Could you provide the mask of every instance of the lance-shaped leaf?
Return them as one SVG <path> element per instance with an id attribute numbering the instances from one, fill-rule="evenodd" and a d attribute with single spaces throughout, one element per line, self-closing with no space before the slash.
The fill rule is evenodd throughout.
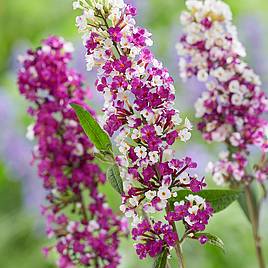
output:
<path id="1" fill-rule="evenodd" d="M 194 237 L 194 238 L 198 239 L 203 236 L 207 237 L 208 239 L 207 243 L 208 243 L 219 248 L 224 252 L 225 252 L 224 245 L 224 241 L 223 243 L 222 239 L 215 235 L 208 233 L 196 233 Z"/>
<path id="2" fill-rule="evenodd" d="M 251 218 L 250 213 L 248 208 L 248 204 L 249 200 L 246 199 L 250 199 L 252 205 L 255 213 L 257 214 L 253 216 L 257 219 L 254 219 L 258 221 L 259 217 L 259 206 L 257 188 L 256 183 L 255 185 L 254 182 L 249 185 L 247 189 L 247 194 L 244 190 L 241 194 L 238 199 L 238 202 L 245 215 L 249 221 L 250 222 L 251 222 Z"/>
<path id="3" fill-rule="evenodd" d="M 153 268 L 166 268 L 167 260 L 167 249 L 164 249 L 160 255 L 158 255 L 153 265 Z"/>
<path id="4" fill-rule="evenodd" d="M 214 211 L 214 213 L 216 213 L 223 210 L 236 200 L 238 199 L 241 193 L 241 191 L 237 190 L 224 190 L 218 189 L 220 190 L 203 190 L 199 192 L 195 193 L 194 193 L 189 190 L 179 190 L 177 193 L 177 197 L 170 200 L 171 204 L 174 204 L 174 202 L 179 202 L 185 199 L 185 197 L 191 194 L 197 195 L 202 197 L 206 199 L 206 201 L 210 203 Z"/>
<path id="5" fill-rule="evenodd" d="M 120 174 L 118 166 L 115 164 L 111 166 L 110 166 L 107 171 L 106 175 L 113 188 L 119 193 L 122 195 L 123 193 L 123 182 L 121 177 Z"/>
<path id="6" fill-rule="evenodd" d="M 92 143 L 93 143 L 98 150 L 102 152 L 106 152 L 111 151 L 112 147 L 112 144 L 108 135 L 99 125 L 97 122 L 89 112 L 82 107 L 78 105 L 73 103 L 74 104 L 71 104 L 72 108 L 74 109 L 82 127 Z"/>
<path id="7" fill-rule="evenodd" d="M 114 164 L 115 160 L 114 159 L 113 153 L 112 155 L 111 151 L 101 151 L 101 153 L 94 153 L 94 155 L 96 158 L 102 162 L 110 164 Z"/>

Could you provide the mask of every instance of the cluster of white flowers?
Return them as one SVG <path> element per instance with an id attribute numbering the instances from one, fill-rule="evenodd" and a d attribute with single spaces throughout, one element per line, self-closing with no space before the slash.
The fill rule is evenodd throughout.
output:
<path id="1" fill-rule="evenodd" d="M 93 67 L 97 65 L 103 65 L 111 56 L 106 54 L 106 51 L 113 49 L 113 41 L 109 38 L 108 38 L 106 30 L 101 30 L 101 23 L 98 16 L 96 16 L 96 10 L 100 14 L 104 14 L 105 12 L 110 15 L 107 18 L 111 24 L 110 27 L 116 27 L 117 24 L 122 15 L 122 11 L 126 6 L 123 0 L 96 0 L 88 2 L 83 0 L 78 0 L 73 3 L 73 9 L 82 9 L 84 13 L 80 16 L 77 16 L 76 21 L 76 25 L 81 32 L 85 32 L 88 30 L 88 20 L 90 20 L 90 25 L 92 25 L 98 29 L 98 37 L 102 43 L 102 48 L 97 50 L 92 54 L 86 56 L 87 66 L 88 71 L 92 70 Z M 124 19 L 125 26 L 120 32 L 122 35 L 120 42 L 119 42 L 121 49 L 130 49 L 130 52 L 128 56 L 134 59 L 141 51 L 141 49 L 137 47 L 129 41 L 127 37 L 131 33 L 132 29 L 135 25 L 135 20 L 129 16 L 125 16 Z M 148 32 L 143 35 L 147 37 L 145 41 L 147 46 L 151 46 L 153 43 L 149 37 L 152 35 Z M 137 72 L 144 73 L 144 66 L 136 65 Z M 85 47 L 88 40 L 88 35 L 86 32 L 83 37 Z M 109 102 L 111 96 L 106 91 L 106 100 Z M 155 63 L 156 65 L 161 64 L 156 61 Z"/>
<path id="2" fill-rule="evenodd" d="M 264 112 L 268 111 L 268 100 L 261 88 L 261 80 L 248 65 L 241 59 L 246 56 L 245 50 L 238 39 L 236 27 L 232 23 L 232 14 L 229 6 L 220 0 L 206 0 L 202 1 L 194 0 L 189 0 L 185 3 L 189 11 L 184 11 L 181 16 L 181 22 L 184 28 L 183 34 L 177 46 L 177 50 L 180 57 L 179 63 L 181 79 L 186 80 L 191 77 L 196 77 L 197 80 L 205 84 L 205 90 L 195 104 L 196 116 L 200 118 L 199 129 L 207 141 L 225 142 L 228 147 L 234 147 L 231 153 L 214 166 L 213 170 L 214 178 L 218 183 L 235 176 L 235 181 L 247 180 L 243 171 L 247 164 L 248 152 L 249 145 L 255 145 L 259 147 L 264 154 L 268 149 L 268 141 L 264 131 L 268 125 L 267 121 L 261 118 Z M 230 172 L 230 170 L 237 175 L 233 176 Z"/>

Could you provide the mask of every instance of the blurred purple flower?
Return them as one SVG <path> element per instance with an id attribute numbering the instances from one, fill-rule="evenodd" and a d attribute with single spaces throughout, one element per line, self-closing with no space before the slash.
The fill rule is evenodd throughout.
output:
<path id="1" fill-rule="evenodd" d="M 86 66 L 84 62 L 84 58 L 86 53 L 86 50 L 80 40 L 79 40 L 75 42 L 74 43 L 75 50 L 73 54 L 72 66 L 77 72 L 81 73 L 87 85 L 92 89 L 94 89 L 95 85 L 95 79 L 97 75 L 95 71 L 89 72 L 86 70 Z M 91 90 L 90 102 L 94 104 L 94 108 L 97 112 L 102 108 L 103 104 L 103 98 L 101 94 L 96 90 Z"/>
<path id="2" fill-rule="evenodd" d="M 263 83 L 263 88 L 266 88 L 268 85 L 268 78 L 266 75 L 268 71 L 268 54 L 266 48 L 266 41 L 267 41 L 266 37 L 268 32 L 265 26 L 265 22 L 261 18 L 257 16 L 257 13 L 252 15 L 247 15 L 239 17 L 239 30 L 240 28 L 239 34 L 242 40 L 245 45 L 247 50 L 247 54 L 250 62 L 256 71 L 256 73 L 260 76 Z"/>
<path id="3" fill-rule="evenodd" d="M 11 97 L 2 89 L 0 89 L 0 119 L 1 123 L 0 140 L 0 159 L 13 177 L 21 179 L 22 183 L 25 205 L 27 209 L 32 212 L 38 213 L 44 194 L 42 190 L 41 183 L 36 174 L 36 170 L 31 167 L 30 164 L 32 158 L 31 153 L 31 145 L 27 141 L 24 135 L 20 133 L 18 124 L 19 112 L 14 104 Z"/>
<path id="4" fill-rule="evenodd" d="M 188 156 L 193 159 L 199 160 L 198 161 L 198 165 L 195 171 L 197 172 L 195 173 L 203 174 L 207 166 L 207 163 L 215 159 L 215 155 L 213 152 L 211 153 L 208 151 L 206 146 L 204 145 L 197 144 L 191 143 L 193 144 L 188 144 L 186 150 L 181 150 L 176 156 L 180 157 L 186 154 Z"/>

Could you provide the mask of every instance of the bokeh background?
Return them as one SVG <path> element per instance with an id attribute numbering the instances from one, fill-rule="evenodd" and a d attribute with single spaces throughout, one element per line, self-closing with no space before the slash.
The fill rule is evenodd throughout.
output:
<path id="1" fill-rule="evenodd" d="M 24 53 L 28 47 L 37 47 L 41 39 L 53 34 L 60 35 L 70 41 L 74 42 L 76 50 L 73 65 L 85 74 L 92 89 L 94 101 L 100 109 L 102 101 L 94 89 L 94 75 L 87 74 L 84 67 L 83 56 L 84 52 L 74 23 L 76 14 L 72 9 L 72 0 L 0 0 L 0 267 L 7 268 L 46 268 L 55 267 L 53 256 L 47 260 L 42 256 L 41 248 L 49 243 L 44 235 L 43 220 L 38 211 L 44 195 L 34 167 L 30 166 L 32 144 L 25 139 L 26 127 L 32 122 L 26 113 L 27 103 L 19 96 L 16 84 L 17 56 Z M 131 0 L 137 5 L 139 12 L 138 23 L 146 27 L 153 33 L 154 45 L 154 51 L 169 69 L 176 81 L 177 95 L 177 107 L 189 115 L 194 122 L 193 103 L 200 94 L 202 88 L 194 81 L 186 85 L 181 84 L 178 73 L 175 45 L 181 30 L 179 22 L 179 15 L 184 6 L 184 0 Z M 250 225 L 235 202 L 229 209 L 220 213 L 213 218 L 209 227 L 209 231 L 218 235 L 224 240 L 226 248 L 226 254 L 210 246 L 201 247 L 195 242 L 191 242 L 185 245 L 185 252 L 187 267 L 210 268 L 253 268 L 257 267 L 255 257 Z M 239 30 L 239 37 L 246 47 L 248 54 L 247 59 L 262 78 L 264 89 L 268 87 L 268 0 L 227 0 L 234 13 L 234 20 Z M 202 142 L 200 134 L 196 131 L 191 142 L 185 146 L 178 144 L 177 149 L 177 155 L 189 155 L 199 162 L 199 173 L 204 174 L 207 162 L 214 159 L 219 150 L 218 146 L 208 146 Z M 138 262 L 130 241 L 123 241 L 121 249 L 123 258 L 121 268 L 152 267 L 152 262 Z M 268 261 L 268 201 L 262 206 L 262 215 L 266 213 L 261 219 L 261 229 L 266 260 Z M 115 193 L 106 185 L 102 190 L 107 192 L 111 205 L 117 210 L 119 201 Z M 209 187 L 216 187 L 208 176 Z"/>

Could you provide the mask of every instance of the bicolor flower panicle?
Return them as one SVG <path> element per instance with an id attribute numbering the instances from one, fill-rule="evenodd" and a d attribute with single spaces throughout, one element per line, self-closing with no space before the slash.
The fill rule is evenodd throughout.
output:
<path id="1" fill-rule="evenodd" d="M 209 169 L 217 183 L 221 184 L 227 181 L 232 184 L 249 183 L 255 178 L 261 183 L 267 179 L 267 164 L 266 154 L 268 150 L 268 122 L 263 118 L 263 114 L 268 111 L 268 99 L 261 87 L 260 79 L 242 58 L 246 55 L 245 50 L 238 39 L 236 27 L 232 24 L 232 14 L 228 5 L 220 0 L 207 0 L 203 1 L 189 0 L 185 2 L 188 9 L 181 14 L 181 22 L 184 29 L 177 48 L 180 59 L 179 63 L 181 76 L 183 80 L 193 77 L 204 83 L 205 90 L 195 104 L 196 114 L 201 120 L 198 126 L 205 140 L 226 143 L 228 151 L 220 153 L 220 159 L 216 164 L 209 163 Z M 250 149 L 251 145 L 258 147 L 262 154 L 261 161 L 255 167 L 252 175 L 245 171 L 249 163 Z"/>
<path id="2" fill-rule="evenodd" d="M 107 204 L 105 196 L 98 191 L 98 185 L 103 184 L 106 179 L 98 165 L 94 163 L 94 148 L 79 124 L 75 114 L 69 103 L 74 102 L 82 104 L 92 115 L 96 115 L 93 110 L 84 104 L 85 98 L 88 91 L 83 88 L 84 82 L 80 74 L 68 67 L 73 49 L 71 44 L 58 37 L 50 37 L 42 42 L 41 47 L 35 50 L 29 50 L 25 56 L 21 57 L 21 66 L 18 76 L 18 83 L 20 92 L 32 104 L 28 111 L 35 120 L 34 126 L 29 127 L 27 136 L 38 141 L 33 152 L 34 161 L 38 164 L 38 172 L 43 181 L 43 185 L 47 192 L 46 203 L 41 212 L 47 217 L 47 234 L 49 238 L 53 238 L 57 241 L 54 246 L 44 249 L 46 253 L 54 249 L 59 253 L 58 267 L 63 268 L 77 267 L 77 265 L 85 267 L 103 267 L 110 268 L 118 266 L 120 258 L 118 254 L 119 238 L 126 231 L 124 220 L 114 214 Z"/>
<path id="3" fill-rule="evenodd" d="M 107 1 L 74 1 L 74 7 L 82 10 L 83 14 L 76 19 L 77 28 L 83 33 L 83 41 L 87 50 L 86 59 L 88 71 L 96 67 L 98 74 L 96 85 L 97 90 L 103 94 L 105 100 L 104 109 L 104 129 L 112 136 L 116 136 L 115 140 L 120 153 L 117 160 L 124 183 L 124 192 L 121 209 L 127 217 L 132 218 L 133 238 L 137 242 L 136 249 L 141 259 L 149 255 L 153 257 L 160 253 L 164 248 L 171 249 L 178 240 L 178 236 L 173 227 L 171 219 L 183 221 L 187 231 L 195 232 L 195 223 L 199 222 L 203 230 L 213 212 L 203 199 L 203 207 L 191 212 L 192 205 L 185 200 L 186 207 L 182 218 L 178 207 L 172 212 L 168 202 L 177 196 L 177 192 L 181 189 L 189 189 L 195 193 L 200 191 L 205 185 L 204 178 L 199 178 L 195 175 L 190 175 L 190 171 L 198 165 L 188 157 L 176 160 L 172 146 L 176 140 L 187 142 L 191 136 L 192 125 L 188 119 L 182 119 L 179 111 L 174 108 L 175 90 L 171 76 L 161 62 L 156 59 L 149 48 L 153 43 L 151 35 L 147 30 L 136 25 L 135 16 L 137 11 L 133 6 L 125 4 L 123 0 L 109 0 Z M 155 213 L 167 211 L 167 220 L 154 221 Z M 198 214 L 205 210 L 208 216 L 206 219 L 202 217 L 190 217 L 194 213 Z M 148 216 L 143 217 L 144 213 Z"/>

